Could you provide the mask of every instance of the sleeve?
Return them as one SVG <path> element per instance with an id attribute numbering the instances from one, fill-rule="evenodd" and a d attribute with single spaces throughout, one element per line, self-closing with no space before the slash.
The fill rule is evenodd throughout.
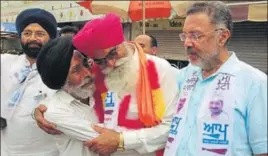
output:
<path id="1" fill-rule="evenodd" d="M 100 135 L 91 128 L 91 124 L 93 124 L 93 122 L 86 119 L 80 116 L 82 115 L 77 113 L 83 113 L 79 107 L 70 107 L 70 103 L 64 103 L 58 104 L 61 102 L 59 101 L 52 102 L 45 106 L 47 106 L 47 110 L 44 115 L 45 119 L 52 123 L 56 124 L 56 129 L 61 131 L 62 132 L 66 135 L 72 138 L 77 139 L 81 141 L 85 141 L 90 140 Z M 84 114 L 87 115 L 89 114 Z"/>
<path id="2" fill-rule="evenodd" d="M 165 70 L 163 70 L 167 72 L 162 73 L 163 75 L 158 74 L 161 81 L 160 80 L 161 87 L 166 105 L 166 110 L 162 123 L 154 127 L 150 128 L 144 128 L 139 130 L 135 130 L 123 132 L 124 138 L 125 150 L 131 150 L 129 149 L 135 150 L 141 154 L 154 152 L 165 147 L 166 142 L 168 135 L 168 133 L 173 115 L 175 112 L 176 104 L 178 97 L 178 89 L 176 85 L 173 85 L 177 83 L 176 79 L 176 75 L 174 72 L 173 67 L 169 68 L 170 67 L 165 66 Z"/>
<path id="3" fill-rule="evenodd" d="M 248 133 L 248 137 L 249 143 L 254 154 L 263 154 L 267 153 L 267 77 L 266 75 L 266 80 L 252 87 L 250 92 L 248 93 L 252 93 L 248 96 L 250 97 L 247 110 L 247 116 L 246 121 Z"/>
<path id="4" fill-rule="evenodd" d="M 1 54 L 1 109 L 1 117 L 4 117 L 7 112 L 6 112 L 4 108 L 6 107 L 7 103 L 12 92 L 16 87 L 17 89 L 17 85 L 14 85 L 11 81 L 9 75 L 10 77 L 10 71 L 12 63 L 19 57 L 15 55 L 5 54 Z"/>

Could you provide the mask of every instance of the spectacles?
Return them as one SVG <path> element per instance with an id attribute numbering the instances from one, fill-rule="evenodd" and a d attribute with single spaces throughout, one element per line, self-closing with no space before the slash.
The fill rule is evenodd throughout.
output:
<path id="1" fill-rule="evenodd" d="M 110 50 L 106 57 L 101 59 L 94 59 L 94 62 L 99 65 L 104 66 L 106 65 L 108 60 L 112 60 L 116 58 L 118 55 L 117 51 L 117 47 L 115 47 L 111 50 Z"/>
<path id="2" fill-rule="evenodd" d="M 201 37 L 206 36 L 206 34 L 213 33 L 211 32 L 216 32 L 220 30 L 224 30 L 222 29 L 215 29 L 215 30 L 207 32 L 202 34 L 199 32 L 184 33 L 179 34 L 180 39 L 181 41 L 185 41 L 186 39 L 187 38 L 192 41 L 196 41 L 200 40 Z"/>
<path id="3" fill-rule="evenodd" d="M 46 36 L 46 32 L 42 31 L 38 31 L 34 32 L 30 31 L 25 31 L 21 33 L 22 36 L 28 38 L 32 36 L 34 34 L 35 37 L 40 38 Z"/>

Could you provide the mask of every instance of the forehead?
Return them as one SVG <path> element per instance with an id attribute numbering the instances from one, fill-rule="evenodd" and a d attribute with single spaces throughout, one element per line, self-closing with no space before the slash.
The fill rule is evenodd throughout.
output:
<path id="1" fill-rule="evenodd" d="M 24 28 L 24 31 L 45 31 L 46 33 L 46 31 L 43 27 L 36 23 L 31 23 L 33 24 L 30 24 Z"/>
<path id="2" fill-rule="evenodd" d="M 205 13 L 196 13 L 194 14 L 188 15 L 185 20 L 183 30 L 183 32 L 199 31 L 201 31 L 199 32 L 208 31 L 215 27 L 215 25 L 211 23 L 211 22 L 207 14 Z"/>
<path id="3" fill-rule="evenodd" d="M 138 36 L 135 40 L 136 42 L 145 44 L 149 44 L 151 39 L 149 38 L 151 37 L 144 35 L 140 35 L 142 36 Z"/>

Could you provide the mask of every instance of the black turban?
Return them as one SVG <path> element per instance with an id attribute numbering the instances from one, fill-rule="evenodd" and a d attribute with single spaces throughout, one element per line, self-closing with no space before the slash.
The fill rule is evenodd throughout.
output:
<path id="1" fill-rule="evenodd" d="M 41 27 L 45 29 L 49 35 L 51 39 L 56 38 L 57 34 L 57 22 L 54 16 L 49 12 L 45 10 L 37 8 L 32 8 L 34 9 L 27 9 L 23 11 L 17 16 L 15 24 L 16 25 L 16 29 L 18 33 L 19 36 L 21 36 L 21 34 L 25 28 L 26 27 L 30 24 L 34 23 L 38 23 Z"/>
<path id="2" fill-rule="evenodd" d="M 72 44 L 72 37 L 70 36 L 63 36 L 65 37 L 61 37 L 54 39 L 51 40 L 43 46 L 37 58 L 37 63 L 36 61 L 38 71 L 44 84 L 51 89 L 55 89 L 57 90 L 62 88 L 65 84 L 68 75 L 71 62 L 73 56 L 74 48 Z"/>

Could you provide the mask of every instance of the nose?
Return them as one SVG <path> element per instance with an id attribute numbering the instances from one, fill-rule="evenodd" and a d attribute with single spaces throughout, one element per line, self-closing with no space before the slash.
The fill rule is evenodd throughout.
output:
<path id="1" fill-rule="evenodd" d="M 107 67 L 114 67 L 115 66 L 115 62 L 116 62 L 115 58 L 113 59 L 111 59 L 107 60 Z"/>
<path id="2" fill-rule="evenodd" d="M 188 38 L 190 37 L 186 37 L 184 43 L 184 45 L 185 49 L 187 47 L 192 47 L 193 45 L 193 43 L 191 39 Z"/>
<path id="3" fill-rule="evenodd" d="M 83 67 L 83 77 L 91 77 L 92 76 L 92 72 L 90 71 L 91 70 L 85 67 Z"/>

